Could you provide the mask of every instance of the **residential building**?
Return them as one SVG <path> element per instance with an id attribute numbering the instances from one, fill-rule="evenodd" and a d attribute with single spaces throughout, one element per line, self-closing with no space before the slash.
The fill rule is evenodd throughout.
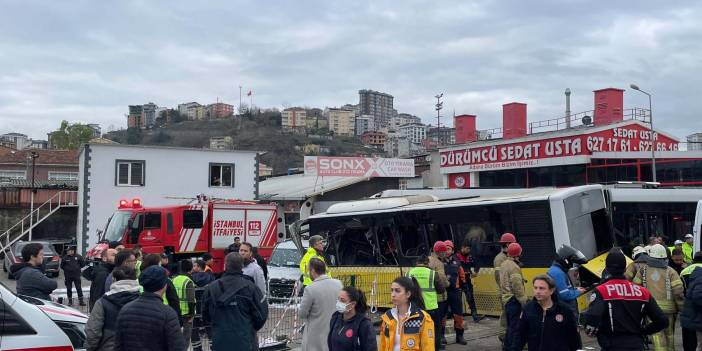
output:
<path id="1" fill-rule="evenodd" d="M 417 123 L 421 124 L 422 122 L 420 117 L 405 113 L 401 113 L 396 116 L 391 118 L 389 128 L 393 130 L 399 130 L 400 126 L 411 123 Z"/>
<path id="2" fill-rule="evenodd" d="M 375 131 L 374 117 L 370 115 L 362 115 L 357 117 L 356 118 L 356 135 L 360 136 L 361 135 L 368 131 Z"/>
<path id="3" fill-rule="evenodd" d="M 102 136 L 101 129 L 101 128 L 99 124 L 88 124 L 88 128 L 89 126 L 93 131 L 93 138 L 99 138 Z"/>
<path id="4" fill-rule="evenodd" d="M 14 150 L 6 148 L 0 148 L 0 179 L 10 179 L 31 181 L 32 166 L 31 155 L 33 153 L 37 155 L 34 161 L 34 174 L 35 182 L 60 181 L 69 180 L 76 181 L 78 176 L 78 150 L 44 150 L 34 149 Z"/>
<path id="5" fill-rule="evenodd" d="M 181 116 L 188 119 L 189 120 L 193 120 L 198 119 L 197 116 L 197 108 L 203 106 L 196 102 L 189 102 L 187 103 L 183 103 L 178 105 L 178 111 Z M 203 114 L 204 116 L 204 111 Z"/>
<path id="6" fill-rule="evenodd" d="M 692 151 L 698 151 L 702 150 L 702 133 L 696 133 L 686 137 L 688 143 L 687 148 L 687 150 Z"/>
<path id="7" fill-rule="evenodd" d="M 27 135 L 20 133 L 15 133 L 14 132 L 0 135 L 0 139 L 4 140 L 6 145 L 10 145 L 14 144 L 14 148 L 18 150 L 22 150 L 29 147 L 31 144 L 31 139 Z"/>
<path id="8" fill-rule="evenodd" d="M 327 117 L 329 125 L 329 130 L 334 132 L 335 135 L 346 136 L 354 136 L 355 126 L 355 114 L 353 110 L 336 108 L 325 108 L 325 116 Z"/>
<path id="9" fill-rule="evenodd" d="M 201 105 L 191 108 L 188 112 L 188 118 L 189 120 L 191 116 L 193 120 L 202 120 L 206 119 L 206 107 L 202 105 Z"/>
<path id="10" fill-rule="evenodd" d="M 426 137 L 426 139 L 430 141 L 428 145 L 430 147 L 438 147 L 451 145 L 455 144 L 455 128 L 443 127 L 438 128 L 429 126 Z"/>
<path id="11" fill-rule="evenodd" d="M 256 174 L 258 170 L 256 151 L 228 151 L 204 149 L 88 143 L 81 149 L 79 160 L 79 178 L 77 233 L 78 253 L 96 244 L 98 240 L 98 230 L 104 228 L 107 221 L 114 212 L 120 200 L 138 198 L 144 206 L 160 206 L 179 205 L 188 203 L 182 198 L 194 198 L 197 194 L 206 193 L 210 198 L 235 199 L 246 201 L 257 199 L 258 195 Z"/>
<path id="12" fill-rule="evenodd" d="M 397 112 L 393 109 L 393 96 L 388 94 L 371 90 L 359 90 L 359 103 L 358 107 L 359 111 L 359 115 L 370 115 L 374 116 L 374 124 L 376 129 L 389 128 L 390 120 Z"/>
<path id="13" fill-rule="evenodd" d="M 0 147 L 5 148 L 12 149 L 16 149 L 16 145 L 14 141 L 0 138 Z"/>
<path id="14" fill-rule="evenodd" d="M 284 109 L 281 113 L 281 126 L 283 130 L 287 131 L 304 132 L 307 125 L 307 112 L 304 108 L 296 107 Z"/>
<path id="15" fill-rule="evenodd" d="M 409 123 L 403 125 L 399 127 L 399 134 L 404 137 L 408 139 L 411 143 L 420 144 L 427 138 L 427 130 L 426 126 L 420 123 Z"/>
<path id="16" fill-rule="evenodd" d="M 225 118 L 232 117 L 234 112 L 234 106 L 232 105 L 220 102 L 216 102 L 207 106 L 205 113 L 208 119 L 220 119 Z M 197 119 L 197 114 L 194 118 Z"/>
<path id="17" fill-rule="evenodd" d="M 154 126 L 156 121 L 156 111 L 158 107 L 155 103 L 150 102 L 143 105 L 142 112 L 142 116 L 143 114 L 142 120 L 144 124 L 143 128 L 150 128 Z"/>
<path id="18" fill-rule="evenodd" d="M 416 144 L 411 142 L 408 138 L 396 135 L 395 136 L 387 138 L 384 147 L 387 157 L 405 158 L 417 155 L 424 152 L 424 149 L 421 144 Z"/>
<path id="19" fill-rule="evenodd" d="M 306 128 L 309 130 L 313 130 L 324 129 L 328 128 L 328 122 L 324 116 L 324 111 L 318 108 L 313 108 L 311 109 L 306 109 Z"/>
<path id="20" fill-rule="evenodd" d="M 376 131 L 366 131 L 361 137 L 362 143 L 365 145 L 381 149 L 385 148 L 384 147 L 387 135 L 385 133 Z"/>
<path id="21" fill-rule="evenodd" d="M 210 140 L 210 149 L 219 150 L 232 150 L 233 148 L 233 138 L 230 136 L 217 136 L 215 137 L 211 137 Z"/>

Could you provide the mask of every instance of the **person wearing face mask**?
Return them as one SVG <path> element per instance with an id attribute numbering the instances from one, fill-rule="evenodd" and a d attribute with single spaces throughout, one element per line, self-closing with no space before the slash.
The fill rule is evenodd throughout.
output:
<path id="1" fill-rule="evenodd" d="M 366 314 L 368 307 L 364 293 L 356 288 L 351 286 L 346 286 L 339 293 L 336 305 L 336 312 L 332 315 L 327 343 L 330 351 L 377 351 L 377 345 L 372 323 Z"/>

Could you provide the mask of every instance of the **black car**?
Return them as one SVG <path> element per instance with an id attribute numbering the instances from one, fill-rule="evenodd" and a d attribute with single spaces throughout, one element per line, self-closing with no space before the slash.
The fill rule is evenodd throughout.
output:
<path id="1" fill-rule="evenodd" d="M 29 243 L 39 243 L 43 245 L 44 262 L 43 263 L 43 270 L 46 275 L 50 277 L 58 277 L 60 266 L 60 257 L 51 243 L 44 241 L 19 241 L 12 246 L 5 255 L 3 262 L 3 270 L 8 273 L 9 279 L 15 279 L 10 271 L 10 268 L 14 263 L 23 263 L 21 254 L 22 248 Z"/>

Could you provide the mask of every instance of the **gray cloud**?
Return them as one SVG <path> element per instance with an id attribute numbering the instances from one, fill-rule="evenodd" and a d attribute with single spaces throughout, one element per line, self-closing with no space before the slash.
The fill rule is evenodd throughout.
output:
<path id="1" fill-rule="evenodd" d="M 702 56 L 702 5 L 693 3 L 563 1 L 458 1 L 437 3 L 425 1 L 367 1 L 335 2 L 313 1 L 239 2 L 219 1 L 196 4 L 185 1 L 140 1 L 96 2 L 87 0 L 52 2 L 4 1 L 0 13 L 0 132 L 19 131 L 41 139 L 63 119 L 124 127 L 127 105 L 152 101 L 164 107 L 188 101 L 213 102 L 217 99 L 238 104 L 238 85 L 254 91 L 254 102 L 259 106 L 280 107 L 284 105 L 335 106 L 357 102 L 357 89 L 369 88 L 394 94 L 396 109 L 422 116 L 427 123 L 434 123 L 433 96 L 438 92 L 445 92 L 445 116 L 453 112 L 478 114 L 478 128 L 491 128 L 501 125 L 501 104 L 513 101 L 528 102 L 530 121 L 559 117 L 563 112 L 563 90 L 568 86 L 573 92 L 573 112 L 593 109 L 592 90 L 612 86 L 626 89 L 632 81 L 653 93 L 657 127 L 680 137 L 702 130 L 702 122 L 695 108 Z M 647 105 L 644 95 L 627 90 L 624 103 L 628 107 Z"/>

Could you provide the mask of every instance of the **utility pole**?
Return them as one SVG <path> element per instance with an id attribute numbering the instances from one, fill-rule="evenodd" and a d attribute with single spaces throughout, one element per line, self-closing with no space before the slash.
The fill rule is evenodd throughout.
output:
<path id="1" fill-rule="evenodd" d="M 242 87 L 240 84 L 239 89 L 239 114 L 241 114 L 242 108 Z"/>
<path id="2" fill-rule="evenodd" d="M 436 102 L 435 108 L 437 112 L 437 145 L 438 147 L 442 146 L 441 134 L 440 111 L 443 107 L 443 103 L 440 99 L 443 97 L 443 92 L 435 96 L 436 100 L 437 98 L 437 104 Z"/>
<path id="3" fill-rule="evenodd" d="M 30 212 L 29 242 L 32 240 L 33 223 L 34 213 L 33 215 L 34 207 L 34 197 L 36 192 L 35 183 L 35 169 L 36 159 L 40 156 L 36 152 L 32 151 L 29 157 L 32 163 L 31 168 L 31 182 L 32 184 L 31 189 Z"/>

